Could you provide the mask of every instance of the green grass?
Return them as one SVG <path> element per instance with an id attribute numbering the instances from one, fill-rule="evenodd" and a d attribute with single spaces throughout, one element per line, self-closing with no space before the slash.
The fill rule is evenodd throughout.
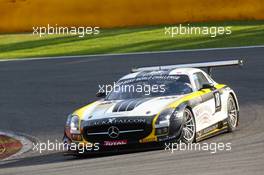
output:
<path id="1" fill-rule="evenodd" d="M 52 35 L 41 37 L 30 34 L 4 34 L 0 35 L 0 59 L 19 58 L 33 57 L 56 56 L 73 55 L 119 53 L 150 51 L 158 51 L 184 49 L 212 48 L 225 47 L 247 46 L 256 45 L 264 45 L 264 21 L 238 21 L 236 22 L 201 23 L 190 24 L 190 26 L 225 26 L 223 27 L 231 26 L 232 34 L 230 35 L 224 35 L 213 38 L 207 35 L 178 35 L 172 38 L 164 34 L 164 26 L 143 27 L 131 28 L 121 28 L 101 30 L 99 35 L 80 37 L 72 35 Z"/>

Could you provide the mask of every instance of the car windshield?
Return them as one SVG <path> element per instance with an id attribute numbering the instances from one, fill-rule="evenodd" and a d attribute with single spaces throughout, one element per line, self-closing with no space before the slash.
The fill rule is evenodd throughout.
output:
<path id="1" fill-rule="evenodd" d="M 189 78 L 187 75 L 168 75 L 164 76 L 164 75 L 160 76 L 157 75 L 153 76 L 145 76 L 133 78 L 129 79 L 121 80 L 115 85 L 114 86 L 111 92 L 107 95 L 106 100 L 120 100 L 138 98 L 159 97 L 164 96 L 181 95 L 189 93 L 193 92 L 192 91 Z"/>

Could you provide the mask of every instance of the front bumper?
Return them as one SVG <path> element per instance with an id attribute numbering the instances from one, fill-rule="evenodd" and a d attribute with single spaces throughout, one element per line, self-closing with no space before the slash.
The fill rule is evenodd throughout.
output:
<path id="1" fill-rule="evenodd" d="M 113 151 L 113 150 L 117 151 L 141 148 L 144 147 L 154 147 L 162 145 L 165 142 L 176 141 L 180 138 L 182 130 L 182 122 L 172 121 L 169 126 L 156 128 L 155 125 L 155 116 L 151 116 L 148 120 L 141 120 L 142 118 L 138 117 L 127 120 L 122 120 L 122 118 L 115 123 L 112 122 L 110 123 L 103 120 L 94 121 L 89 123 L 82 122 L 82 128 L 80 136 L 73 135 L 69 133 L 69 128 L 65 129 L 64 139 L 64 143 L 67 143 L 67 147 L 68 152 L 78 153 L 85 153 L 83 152 L 91 153 L 98 152 Z M 112 137 L 109 134 L 109 128 L 113 127 L 118 128 L 119 133 L 116 137 Z M 82 149 L 88 145 L 88 149 Z M 72 144 L 76 146 L 71 149 Z"/>
<path id="2" fill-rule="evenodd" d="M 65 155 L 77 155 L 88 154 L 107 153 L 116 152 L 144 150 L 147 149 L 159 148 L 163 147 L 165 142 L 174 142 L 179 140 L 181 135 L 181 131 L 178 131 L 176 135 L 172 135 L 172 136 L 168 135 L 156 136 L 151 139 L 151 137 L 149 137 L 149 139 L 126 142 L 122 142 L 125 140 L 115 140 L 109 144 L 105 146 L 105 141 L 101 142 L 94 143 L 88 142 L 85 140 L 78 141 L 74 140 L 72 140 L 65 135 L 63 141 L 65 144 L 66 148 Z"/>

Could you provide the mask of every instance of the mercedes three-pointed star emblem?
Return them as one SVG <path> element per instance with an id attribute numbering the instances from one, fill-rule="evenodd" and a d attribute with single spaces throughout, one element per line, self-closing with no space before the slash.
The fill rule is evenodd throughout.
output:
<path id="1" fill-rule="evenodd" d="M 117 138 L 119 135 L 119 129 L 117 127 L 113 126 L 111 126 L 110 128 L 109 126 L 108 133 L 109 137 L 112 138 Z"/>

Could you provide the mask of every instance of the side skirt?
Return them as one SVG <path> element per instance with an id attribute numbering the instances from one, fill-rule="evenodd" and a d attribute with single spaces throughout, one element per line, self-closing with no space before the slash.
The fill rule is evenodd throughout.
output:
<path id="1" fill-rule="evenodd" d="M 221 121 L 206 128 L 200 131 L 196 132 L 196 141 L 198 142 L 205 139 L 215 136 L 228 131 L 227 119 L 226 119 L 222 121 Z"/>

